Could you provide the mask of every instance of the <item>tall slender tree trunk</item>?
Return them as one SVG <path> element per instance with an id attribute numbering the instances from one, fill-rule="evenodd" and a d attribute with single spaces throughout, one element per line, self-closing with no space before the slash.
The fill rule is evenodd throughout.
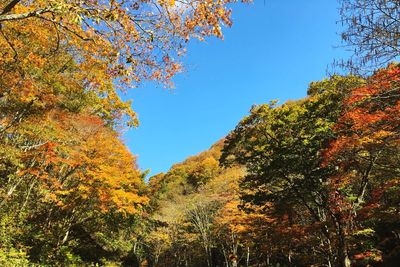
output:
<path id="1" fill-rule="evenodd" d="M 248 245 L 247 250 L 246 265 L 246 267 L 249 267 L 250 251 L 250 249 Z"/>
<path id="2" fill-rule="evenodd" d="M 339 223 L 339 236 L 338 253 L 338 257 L 339 263 L 338 261 L 338 266 L 343 267 L 351 267 L 351 262 L 348 255 L 346 237 L 345 232 L 341 223 Z"/>
<path id="3" fill-rule="evenodd" d="M 207 246 L 209 245 L 206 245 L 204 246 L 206 254 L 207 265 L 208 267 L 212 267 L 212 260 L 211 249 Z"/>

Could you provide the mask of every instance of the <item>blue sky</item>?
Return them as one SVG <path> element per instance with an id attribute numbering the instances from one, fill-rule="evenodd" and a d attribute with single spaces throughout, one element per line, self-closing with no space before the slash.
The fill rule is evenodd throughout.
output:
<path id="1" fill-rule="evenodd" d="M 133 109 L 139 113 L 140 127 L 125 132 L 123 138 L 133 154 L 138 156 L 139 167 L 144 170 L 151 169 L 151 174 L 167 171 L 172 165 L 209 148 L 212 144 L 229 133 L 248 112 L 252 104 L 261 104 L 277 98 L 282 102 L 291 99 L 297 99 L 305 96 L 308 84 L 312 81 L 323 79 L 326 75 L 327 68 L 335 58 L 345 57 L 343 50 L 333 47 L 340 45 L 338 14 L 338 3 L 334 0 L 270 0 L 260 1 L 256 0 L 253 4 L 244 5 L 240 4 L 233 6 L 233 17 L 234 25 L 224 31 L 225 41 L 213 38 L 203 42 L 190 42 L 187 55 L 183 59 L 187 71 L 175 77 L 175 88 L 171 91 L 160 86 L 148 85 L 130 91 L 127 97 L 133 99 Z"/>

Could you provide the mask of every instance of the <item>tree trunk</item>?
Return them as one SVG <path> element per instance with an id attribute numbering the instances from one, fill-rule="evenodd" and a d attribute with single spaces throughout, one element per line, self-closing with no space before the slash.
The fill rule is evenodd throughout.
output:
<path id="1" fill-rule="evenodd" d="M 249 267 L 250 251 L 250 249 L 248 246 L 247 248 L 247 252 L 246 263 L 246 267 Z"/>
<path id="2" fill-rule="evenodd" d="M 339 263 L 338 261 L 338 266 L 343 267 L 351 267 L 351 262 L 348 256 L 347 245 L 346 239 L 345 232 L 341 223 L 339 223 L 339 236 L 338 253 L 338 257 Z"/>

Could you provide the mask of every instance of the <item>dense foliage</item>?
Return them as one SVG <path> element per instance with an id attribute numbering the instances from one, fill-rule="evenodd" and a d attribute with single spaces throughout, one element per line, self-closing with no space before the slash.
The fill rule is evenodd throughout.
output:
<path id="1" fill-rule="evenodd" d="M 237 204 L 239 200 L 237 183 L 239 178 L 243 175 L 243 170 L 239 167 L 224 169 L 219 166 L 219 160 L 223 144 L 221 140 L 207 151 L 190 158 L 182 163 L 174 165 L 169 172 L 155 176 L 150 179 L 152 216 L 146 234 L 143 239 L 143 245 L 147 248 L 146 255 L 148 261 L 156 266 L 221 266 L 226 262 L 230 262 L 229 257 L 237 254 L 239 250 L 243 251 L 244 247 L 239 242 L 238 236 L 241 231 L 241 217 L 246 215 L 238 209 Z"/>
<path id="2" fill-rule="evenodd" d="M 207 151 L 173 167 L 168 173 L 155 176 L 150 181 L 151 193 L 152 222 L 149 226 L 150 233 L 157 241 L 151 241 L 149 259 L 155 266 L 276 266 L 377 266 L 396 266 L 400 259 L 399 189 L 399 130 L 398 123 L 400 67 L 394 64 L 365 79 L 354 76 L 334 76 L 328 79 L 310 84 L 307 97 L 297 101 L 290 101 L 281 105 L 276 102 L 252 107 L 250 112 L 226 138 Z M 214 161 L 220 161 L 222 165 L 218 167 Z"/>

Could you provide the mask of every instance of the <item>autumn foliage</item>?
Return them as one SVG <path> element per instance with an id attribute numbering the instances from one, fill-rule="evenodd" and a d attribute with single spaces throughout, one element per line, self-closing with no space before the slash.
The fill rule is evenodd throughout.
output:
<path id="1" fill-rule="evenodd" d="M 397 64 L 391 64 L 385 69 L 379 70 L 367 80 L 365 86 L 355 88 L 345 100 L 346 107 L 335 127 L 338 136 L 331 143 L 325 154 L 326 161 L 338 166 L 339 173 L 332 178 L 332 187 L 338 188 L 334 201 L 339 198 L 347 208 L 345 215 L 348 222 L 347 231 L 356 235 L 366 235 L 382 237 L 368 246 L 353 244 L 354 256 L 357 261 L 371 262 L 380 261 L 394 262 L 398 260 L 398 256 L 394 251 L 398 245 L 391 247 L 386 246 L 385 243 L 392 242 L 396 243 L 395 229 L 398 227 L 393 222 L 399 219 L 395 208 L 399 203 L 398 194 L 399 174 L 397 169 L 399 149 L 399 93 L 400 69 Z"/>
<path id="2" fill-rule="evenodd" d="M 172 86 L 172 77 L 183 70 L 181 58 L 191 37 L 202 40 L 210 36 L 222 38 L 222 27 L 232 25 L 230 6 L 235 0 L 208 0 L 194 1 L 160 0 L 106 1 L 0 0 L 0 266 L 175 266 L 179 267 L 298 266 L 397 266 L 400 261 L 400 66 L 394 62 L 366 77 L 333 75 L 325 80 L 310 83 L 306 98 L 281 104 L 277 101 L 253 106 L 250 111 L 227 136 L 205 151 L 171 167 L 168 172 L 158 174 L 145 181 L 146 172 L 142 172 L 121 137 L 123 127 L 139 125 L 131 100 L 125 101 L 124 93 L 146 81 Z M 376 46 L 376 38 L 364 39 L 357 35 L 366 31 L 385 33 L 398 23 L 395 1 L 378 1 L 379 14 L 372 9 L 371 17 L 354 19 L 355 10 L 374 1 L 342 1 L 352 24 L 359 27 L 343 36 L 351 45 L 366 39 L 368 45 L 354 52 L 365 57 L 360 66 L 381 57 L 391 59 L 398 49 Z M 386 12 L 387 23 L 375 17 Z M 390 33 L 384 38 L 398 37 Z M 362 25 L 376 26 L 370 30 Z"/>
<path id="3" fill-rule="evenodd" d="M 399 260 L 399 212 L 399 180 L 398 176 L 399 152 L 398 116 L 399 102 L 399 65 L 392 64 L 366 79 L 355 76 L 333 76 L 328 79 L 310 84 L 307 97 L 297 101 L 289 101 L 280 105 L 276 102 L 252 107 L 251 111 L 224 140 L 223 145 L 219 142 L 209 150 L 172 167 L 168 173 L 158 175 L 151 179 L 151 204 L 153 208 L 153 221 L 149 227 L 154 234 L 162 232 L 163 240 L 156 253 L 148 255 L 149 263 L 156 257 L 155 266 L 274 266 L 278 264 L 286 266 L 396 266 Z M 221 162 L 218 168 L 210 164 L 213 158 Z M 199 185 L 192 181 L 203 181 Z"/>
<path id="4" fill-rule="evenodd" d="M 145 174 L 140 171 L 133 156 L 121 140 L 120 131 L 125 125 L 138 126 L 138 120 L 130 101 L 123 100 L 123 94 L 131 88 L 137 87 L 145 81 L 153 81 L 168 86 L 172 86 L 171 78 L 181 71 L 180 56 L 184 54 L 187 42 L 192 38 L 202 39 L 211 35 L 222 38 L 222 26 L 231 26 L 229 4 L 234 1 L 63 1 L 42 0 L 38 1 L 9 0 L 0 2 L 0 222 L 0 264 L 23 266 L 34 264 L 54 266 L 105 264 L 112 262 L 121 264 L 135 260 L 135 241 L 139 238 L 140 218 L 145 217 L 149 198 L 146 194 Z M 206 173 L 200 178 L 206 181 L 211 174 Z M 219 165 L 208 161 L 204 164 Z"/>

